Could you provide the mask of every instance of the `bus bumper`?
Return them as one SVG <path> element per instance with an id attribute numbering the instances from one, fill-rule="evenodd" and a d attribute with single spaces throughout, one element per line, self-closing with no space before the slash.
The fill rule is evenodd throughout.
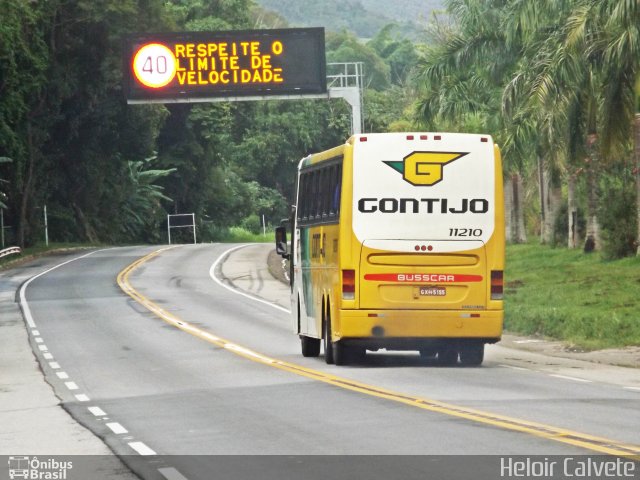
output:
<path id="1" fill-rule="evenodd" d="M 445 310 L 419 311 L 403 310 L 399 311 L 389 310 L 339 310 L 339 322 L 335 322 L 333 341 L 343 341 L 347 344 L 358 344 L 378 348 L 403 349 L 409 350 L 441 341 L 455 339 L 461 340 L 466 339 L 488 343 L 494 343 L 500 340 L 502 334 L 504 310 L 460 311 Z"/>

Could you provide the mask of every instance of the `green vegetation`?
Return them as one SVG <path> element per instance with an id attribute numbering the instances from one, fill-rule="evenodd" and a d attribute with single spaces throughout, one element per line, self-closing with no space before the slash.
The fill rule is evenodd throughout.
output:
<path id="1" fill-rule="evenodd" d="M 509 238 L 514 242 L 524 241 L 528 232 L 538 235 L 545 244 L 563 242 L 571 248 L 583 244 L 585 251 L 605 249 L 609 258 L 632 254 L 639 248 L 640 182 L 640 7 L 640 3 L 620 0 L 541 0 L 533 2 L 506 0 L 447 0 L 449 17 L 430 26 L 432 43 L 426 46 L 417 69 L 418 93 L 417 116 L 422 125 L 430 128 L 490 132 L 502 147 L 507 180 L 505 188 Z M 533 210 L 538 216 L 525 224 L 524 213 Z M 620 216 L 609 222 L 612 204 Z M 562 212 L 565 221 L 557 220 Z"/>
<path id="2" fill-rule="evenodd" d="M 431 16 L 431 12 L 442 8 L 443 1 L 437 0 L 396 0 L 391 4 L 385 0 L 334 0 L 312 1 L 290 0 L 257 0 L 258 4 L 277 13 L 286 19 L 289 24 L 298 27 L 307 27 L 324 26 L 327 31 L 338 33 L 342 31 L 351 31 L 361 38 L 369 39 L 375 36 L 382 28 L 391 23 L 397 23 L 401 28 L 402 37 L 416 39 L 420 36 L 423 26 Z"/>
<path id="3" fill-rule="evenodd" d="M 638 283 L 632 273 L 638 260 L 617 260 L 640 250 L 640 2 L 624 0 L 445 0 L 446 12 L 437 13 L 440 1 L 400 0 L 393 5 L 393 25 L 379 12 L 390 11 L 388 0 L 303 1 L 293 0 L 174 0 L 120 1 L 49 0 L 45 2 L 0 0 L 0 199 L 8 243 L 28 247 L 43 239 L 42 212 L 47 205 L 51 241 L 117 244 L 164 241 L 166 213 L 196 213 L 199 241 L 262 241 L 260 218 L 275 226 L 288 215 L 293 196 L 296 163 L 304 156 L 342 143 L 350 134 L 350 110 L 344 101 L 286 101 L 126 106 L 122 90 L 122 38 L 131 33 L 285 27 L 288 20 L 262 7 L 271 5 L 296 25 L 327 26 L 326 49 L 328 62 L 364 62 L 364 125 L 367 132 L 424 130 L 490 133 L 503 148 L 507 225 L 510 242 L 525 244 L 509 247 L 508 327 L 513 329 L 551 335 L 590 345 L 638 343 L 638 309 L 630 293 Z M 543 244 L 568 246 L 571 250 L 539 248 L 526 243 L 527 237 L 538 236 Z M 413 35 L 403 13 L 427 29 Z M 602 252 L 585 257 L 581 250 Z"/>
<path id="4" fill-rule="evenodd" d="M 43 237 L 42 210 L 47 205 L 50 240 L 59 242 L 156 243 L 164 241 L 166 213 L 195 213 L 201 242 L 228 239 L 233 225 L 255 231 L 256 218 L 266 217 L 268 224 L 276 224 L 288 216 L 295 180 L 296 163 L 307 154 L 338 145 L 350 136 L 350 109 L 343 100 L 327 101 L 314 100 L 156 105 L 126 105 L 122 90 L 122 37 L 140 32 L 240 29 L 259 27 L 274 17 L 250 0 L 151 0 L 144 2 L 57 0 L 27 4 L 21 0 L 0 0 L 0 160 L 0 208 L 4 208 L 6 242 L 24 247 L 33 245 Z M 327 56 L 330 61 L 364 62 L 366 71 L 365 116 L 368 131 L 393 129 L 412 101 L 404 86 L 417 59 L 416 47 L 407 40 L 396 40 L 394 27 L 386 27 L 367 44 L 360 41 L 348 32 L 327 35 Z"/>
<path id="5" fill-rule="evenodd" d="M 612 261 L 601 260 L 597 255 L 584 255 L 580 251 L 530 244 L 507 246 L 507 266 L 505 276 L 505 328 L 512 332 L 540 335 L 566 340 L 584 348 L 592 349 L 623 346 L 640 344 L 640 304 L 637 291 L 640 287 L 640 256 Z"/>

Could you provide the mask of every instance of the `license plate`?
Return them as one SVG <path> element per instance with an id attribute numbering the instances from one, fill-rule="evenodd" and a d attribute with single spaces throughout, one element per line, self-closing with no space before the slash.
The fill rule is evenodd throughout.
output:
<path id="1" fill-rule="evenodd" d="M 419 291 L 421 296 L 446 296 L 446 288 L 444 287 L 420 287 Z"/>

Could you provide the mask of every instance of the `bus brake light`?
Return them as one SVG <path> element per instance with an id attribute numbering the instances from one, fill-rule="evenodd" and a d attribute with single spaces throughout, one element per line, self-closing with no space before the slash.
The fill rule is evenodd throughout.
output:
<path id="1" fill-rule="evenodd" d="M 355 270 L 342 270 L 342 298 L 345 300 L 353 300 L 355 297 Z"/>
<path id="2" fill-rule="evenodd" d="M 491 270 L 491 300 L 503 300 L 503 296 L 504 278 L 502 270 Z"/>

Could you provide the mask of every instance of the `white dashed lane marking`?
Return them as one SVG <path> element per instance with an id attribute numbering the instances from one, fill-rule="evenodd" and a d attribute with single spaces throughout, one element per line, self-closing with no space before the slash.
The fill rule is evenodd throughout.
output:
<path id="1" fill-rule="evenodd" d="M 88 407 L 88 409 L 93 415 L 97 417 L 100 416 L 106 416 L 106 412 L 103 411 L 100 407 L 96 406 L 91 406 L 93 407 Z"/>
<path id="2" fill-rule="evenodd" d="M 167 467 L 169 468 L 162 468 L 158 469 L 158 472 L 164 477 L 168 480 L 187 480 L 178 470 L 172 467 Z"/>
<path id="3" fill-rule="evenodd" d="M 128 445 L 139 454 L 143 456 L 147 456 L 156 455 L 156 452 L 150 448 L 145 444 L 142 442 L 129 442 Z"/>
<path id="4" fill-rule="evenodd" d="M 116 422 L 109 422 L 111 423 L 106 423 L 106 425 L 113 433 L 118 434 L 123 434 L 128 433 L 128 430 L 125 428 L 120 424 Z"/>

